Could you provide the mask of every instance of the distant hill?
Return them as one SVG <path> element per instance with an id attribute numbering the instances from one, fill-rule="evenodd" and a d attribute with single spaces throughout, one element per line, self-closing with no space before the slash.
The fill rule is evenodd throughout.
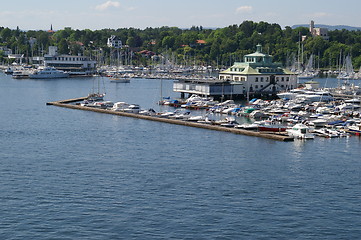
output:
<path id="1" fill-rule="evenodd" d="M 346 29 L 344 30 L 354 31 L 361 30 L 361 27 L 355 27 L 343 25 L 334 25 L 336 26 L 329 25 L 315 24 L 315 27 L 318 28 L 327 28 L 331 31 L 335 30 L 339 30 Z M 294 29 L 298 27 L 307 27 L 307 28 L 311 25 L 307 24 L 301 24 L 299 25 L 294 25 L 290 28 Z"/>

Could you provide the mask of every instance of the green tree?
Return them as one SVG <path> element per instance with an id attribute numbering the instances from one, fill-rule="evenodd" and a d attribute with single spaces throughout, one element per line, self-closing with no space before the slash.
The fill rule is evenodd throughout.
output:
<path id="1" fill-rule="evenodd" d="M 69 47 L 67 41 L 65 39 L 61 39 L 59 43 L 58 44 L 58 53 L 61 54 L 69 54 Z"/>

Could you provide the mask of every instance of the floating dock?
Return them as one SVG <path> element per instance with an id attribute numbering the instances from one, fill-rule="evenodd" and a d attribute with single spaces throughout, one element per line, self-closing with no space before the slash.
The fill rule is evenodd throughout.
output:
<path id="1" fill-rule="evenodd" d="M 260 132 L 240 129 L 223 127 L 218 125 L 205 124 L 194 122 L 165 118 L 160 118 L 162 117 L 144 115 L 132 113 L 128 113 L 119 111 L 115 111 L 107 109 L 103 109 L 71 104 L 72 103 L 82 101 L 86 99 L 86 97 L 78 98 L 45 103 L 46 105 L 50 105 L 67 108 L 79 110 L 89 111 L 108 114 L 116 115 L 141 119 L 166 123 L 186 126 L 206 129 L 227 132 L 244 135 L 251 136 L 259 137 L 281 141 L 293 141 L 295 140 L 284 133 L 278 133 Z"/>

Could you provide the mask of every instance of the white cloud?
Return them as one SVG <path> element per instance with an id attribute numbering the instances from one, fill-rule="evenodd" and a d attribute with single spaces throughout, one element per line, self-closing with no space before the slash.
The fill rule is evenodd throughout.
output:
<path id="1" fill-rule="evenodd" d="M 95 9 L 100 11 L 104 11 L 110 8 L 119 8 L 121 6 L 120 3 L 121 2 L 113 1 L 108 1 L 104 3 L 95 7 Z"/>
<path id="2" fill-rule="evenodd" d="M 238 13 L 251 13 L 253 9 L 253 7 L 251 6 L 241 6 L 237 8 L 236 11 Z"/>

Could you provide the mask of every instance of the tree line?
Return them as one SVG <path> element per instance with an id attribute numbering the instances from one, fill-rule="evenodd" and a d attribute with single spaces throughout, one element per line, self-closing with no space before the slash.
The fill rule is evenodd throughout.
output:
<path id="1" fill-rule="evenodd" d="M 275 61 L 287 64 L 302 52 L 303 59 L 307 59 L 312 53 L 315 57 L 316 66 L 324 69 L 335 68 L 339 66 L 346 55 L 351 55 L 354 68 L 359 68 L 361 64 L 361 31 L 335 30 L 329 32 L 329 41 L 325 40 L 321 37 L 312 37 L 307 27 L 300 27 L 293 29 L 288 26 L 282 29 L 280 25 L 274 23 L 245 21 L 241 23 L 218 29 L 207 29 L 200 26 L 195 26 L 189 29 L 182 29 L 175 27 L 167 27 L 139 29 L 131 28 L 92 30 L 76 30 L 68 28 L 54 32 L 38 30 L 23 31 L 19 29 L 11 29 L 4 27 L 0 27 L 0 46 L 9 48 L 14 53 L 24 54 L 25 57 L 40 56 L 47 52 L 48 46 L 57 46 L 59 54 L 82 54 L 95 57 L 101 55 L 105 64 L 115 51 L 107 46 L 107 39 L 112 35 L 118 36 L 126 47 L 121 50 L 122 54 L 131 52 L 133 64 L 146 65 L 153 64 L 149 56 L 138 54 L 142 50 L 147 50 L 159 55 L 166 53 L 171 54 L 178 64 L 191 64 L 219 66 L 230 66 L 233 62 L 242 60 L 244 55 L 254 52 L 256 44 L 261 44 L 264 52 L 273 56 Z M 7 57 L 0 51 L 0 60 L 4 61 Z M 301 41 L 301 36 L 306 36 L 305 40 Z"/>

